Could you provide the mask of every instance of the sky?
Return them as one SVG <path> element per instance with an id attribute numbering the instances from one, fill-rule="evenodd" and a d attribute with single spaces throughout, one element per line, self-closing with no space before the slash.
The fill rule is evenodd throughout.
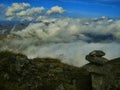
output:
<path id="1" fill-rule="evenodd" d="M 61 7 L 64 11 L 64 13 L 63 13 L 59 11 L 59 14 L 63 14 L 61 16 L 79 17 L 97 17 L 106 16 L 112 18 L 120 18 L 120 11 L 119 13 L 120 5 L 120 0 L 0 0 L 0 18 L 1 16 L 0 20 L 4 18 L 6 18 L 9 16 L 6 16 L 7 9 L 12 6 L 13 3 L 28 3 L 30 6 L 30 8 L 37 7 L 43 7 L 46 11 L 51 9 L 52 7 L 56 6 Z"/>

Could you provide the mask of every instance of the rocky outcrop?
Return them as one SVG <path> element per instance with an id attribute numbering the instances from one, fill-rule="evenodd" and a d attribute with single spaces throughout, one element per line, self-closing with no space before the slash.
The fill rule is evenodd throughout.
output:
<path id="1" fill-rule="evenodd" d="M 113 77 L 114 77 L 112 88 L 111 90 L 120 90 L 120 57 L 118 58 L 117 58 L 110 60 L 107 64 L 111 65 L 112 67 L 112 71 L 111 69 L 112 73 L 114 73 Z"/>
<path id="2" fill-rule="evenodd" d="M 18 54 L 6 51 L 0 52 L 0 90 L 120 90 L 120 58 L 119 58 L 109 61 L 106 58 L 102 57 L 106 54 L 102 51 L 96 50 L 87 55 L 86 58 L 90 63 L 80 68 L 65 64 L 60 62 L 61 61 L 57 59 L 47 58 L 42 58 L 28 59 L 26 56 L 22 54 Z"/>
<path id="3" fill-rule="evenodd" d="M 89 64 L 84 66 L 84 67 L 91 75 L 92 86 L 92 90 L 118 90 L 114 88 L 113 87 L 115 83 L 114 78 L 115 78 L 114 73 L 113 71 L 112 73 L 112 65 L 108 64 L 108 59 L 107 59 L 103 57 L 105 54 L 103 51 L 99 50 L 97 50 L 90 52 L 86 57 L 86 61 L 87 59 L 90 63 Z"/>
<path id="4" fill-rule="evenodd" d="M 85 70 L 80 68 L 68 65 L 60 62 L 61 61 L 57 59 L 47 58 L 41 58 L 29 59 L 24 55 L 20 54 L 16 54 L 11 52 L 3 51 L 5 52 L 0 52 L 0 90 L 91 90 L 91 81 L 89 73 Z M 87 84 L 87 88 L 86 86 Z"/>
<path id="5" fill-rule="evenodd" d="M 104 65 L 107 61 L 108 63 L 108 59 L 107 59 L 103 57 L 105 54 L 103 51 L 99 50 L 95 50 L 91 52 L 90 51 L 89 55 L 86 56 L 86 60 L 87 60 L 91 63 L 97 65 L 95 64 L 100 65 Z"/>

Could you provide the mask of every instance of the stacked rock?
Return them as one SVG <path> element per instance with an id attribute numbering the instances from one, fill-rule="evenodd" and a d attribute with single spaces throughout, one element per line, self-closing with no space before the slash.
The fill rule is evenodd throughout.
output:
<path id="1" fill-rule="evenodd" d="M 89 73 L 90 71 L 92 82 L 92 90 L 112 90 L 110 88 L 111 82 L 110 77 L 111 79 L 111 66 L 106 64 L 107 61 L 108 63 L 108 59 L 107 59 L 102 56 L 105 56 L 105 53 L 103 51 L 99 50 L 95 50 L 91 52 L 87 55 L 86 56 L 86 60 L 90 62 L 86 68 L 88 71 Z"/>
<path id="2" fill-rule="evenodd" d="M 102 65 L 103 65 L 109 60 L 103 57 L 105 54 L 103 51 L 99 50 L 95 50 L 91 52 L 86 56 L 86 60 L 87 60 L 91 63 Z"/>

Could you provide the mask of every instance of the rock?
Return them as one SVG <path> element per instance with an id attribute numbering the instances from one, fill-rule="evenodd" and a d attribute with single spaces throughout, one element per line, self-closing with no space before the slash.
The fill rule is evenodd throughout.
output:
<path id="1" fill-rule="evenodd" d="M 101 57 L 105 55 L 105 53 L 103 51 L 99 50 L 95 50 L 91 52 L 90 51 L 89 55 L 95 57 L 96 56 L 97 57 Z"/>
<path id="2" fill-rule="evenodd" d="M 111 83 L 111 86 L 110 86 L 111 89 L 110 90 L 120 90 L 120 57 L 119 58 L 116 58 L 111 60 L 107 63 L 107 65 L 111 65 L 112 66 L 112 70 L 111 70 L 113 74 L 112 75 L 111 78 L 108 79 L 111 80 L 112 83 Z M 112 79 L 111 79 L 112 78 Z"/>
<path id="3" fill-rule="evenodd" d="M 110 90 L 110 89 L 111 83 L 112 85 L 111 79 L 113 80 L 112 76 L 112 72 L 111 71 L 112 67 L 111 65 L 107 65 L 108 59 L 107 59 L 101 56 L 104 56 L 105 54 L 104 52 L 99 50 L 96 50 L 91 52 L 86 56 L 86 61 L 87 59 L 90 63 L 83 68 L 85 68 L 89 71 L 87 72 L 90 72 L 92 81 L 92 90 Z"/>
<path id="4" fill-rule="evenodd" d="M 94 56 L 96 57 L 88 55 L 86 56 L 86 60 L 90 62 L 91 63 L 96 64 L 103 65 L 108 62 L 108 59 L 107 59 L 103 57 L 98 57 Z"/>
<path id="5" fill-rule="evenodd" d="M 19 54 L 14 53 L 6 51 L 2 51 L 4 52 L 0 52 L 0 90 L 91 90 L 91 81 L 89 74 L 86 70 L 83 70 L 80 68 L 65 64 L 61 62 L 59 61 L 61 60 L 50 58 L 42 58 L 28 59 L 25 55 Z M 87 84 L 87 88 L 86 86 Z"/>
<path id="6" fill-rule="evenodd" d="M 92 81 L 92 90 L 105 90 L 105 86 L 104 77 L 94 74 L 93 73 L 91 77 Z"/>
<path id="7" fill-rule="evenodd" d="M 25 67 L 26 65 L 30 64 L 30 62 L 27 58 L 26 56 L 19 54 L 15 57 L 15 62 L 16 70 L 19 74 L 21 70 L 21 69 Z"/>
<path id="8" fill-rule="evenodd" d="M 102 67 L 99 65 L 91 64 L 87 64 L 89 65 L 85 65 L 84 68 L 87 69 L 88 72 L 92 74 L 102 75 L 106 75 L 107 71 L 106 71 L 105 67 L 102 66 Z"/>
<path id="9" fill-rule="evenodd" d="M 87 55 L 86 56 L 86 60 L 87 60 L 91 63 L 96 64 L 103 65 L 107 62 L 109 61 L 105 58 L 101 56 L 104 56 L 105 54 L 103 51 L 99 50 L 95 50 L 91 52 Z"/>
<path id="10" fill-rule="evenodd" d="M 28 59 L 25 55 L 13 53 L 14 52 L 2 51 L 4 52 L 0 52 L 0 90 L 120 90 L 120 65 L 120 58 L 113 60 L 109 61 L 105 58 L 101 56 L 97 55 L 89 55 L 89 53 L 86 57 L 90 63 L 82 67 L 77 67 L 65 64 L 61 62 L 59 61 L 61 60 L 50 58 L 42 58 Z M 113 73 L 114 71 L 114 75 Z"/>

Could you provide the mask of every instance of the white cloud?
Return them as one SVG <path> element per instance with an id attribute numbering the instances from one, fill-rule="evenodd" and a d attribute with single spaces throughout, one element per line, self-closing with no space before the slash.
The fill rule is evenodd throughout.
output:
<path id="1" fill-rule="evenodd" d="M 35 19 L 36 17 L 36 15 L 41 14 L 39 13 L 43 13 L 41 12 L 45 10 L 45 8 L 43 7 L 33 7 L 31 8 L 29 3 L 13 3 L 12 5 L 8 7 L 5 14 L 7 17 L 6 19 L 9 20 L 16 20 L 25 21 L 23 20 L 31 21 Z"/>
<path id="2" fill-rule="evenodd" d="M 47 17 L 45 16 L 38 16 L 36 20 L 37 21 L 45 20 Z"/>
<path id="3" fill-rule="evenodd" d="M 14 19 L 14 17 L 7 17 L 7 21 L 8 20 L 10 21 Z"/>
<path id="4" fill-rule="evenodd" d="M 50 14 L 48 15 L 53 14 L 61 14 L 65 12 L 66 11 L 62 8 L 63 7 L 56 6 L 52 7 L 49 11 L 48 9 L 47 14 Z"/>
<path id="5" fill-rule="evenodd" d="M 26 36 L 32 37 L 33 34 L 37 37 L 41 38 L 42 40 L 46 39 L 51 40 L 53 41 L 54 39 L 60 41 L 69 41 L 74 40 L 78 38 L 81 40 L 88 40 L 95 39 L 94 37 L 90 37 L 93 35 L 105 37 L 107 37 L 107 35 L 112 35 L 115 39 L 119 40 L 120 38 L 119 39 L 120 35 L 119 33 L 120 25 L 119 27 L 120 21 L 120 20 L 114 21 L 111 23 L 109 23 L 107 19 L 105 20 L 94 22 L 94 20 L 84 19 L 71 19 L 73 18 L 50 19 L 46 17 L 42 17 L 44 19 L 42 19 L 40 17 L 36 20 L 40 21 L 38 19 L 40 19 L 43 21 L 41 22 L 43 23 L 37 23 L 37 24 L 35 23 L 31 24 L 25 29 L 19 32 L 15 32 L 19 34 L 20 33 L 24 33 L 20 35 L 23 37 L 27 37 Z M 43 34 L 44 36 L 44 34 L 48 37 L 42 37 Z M 46 22 L 49 25 L 47 26 L 46 27 Z M 86 22 L 90 24 L 88 24 L 86 26 Z M 91 34 L 91 36 L 90 36 L 86 34 Z M 100 41 L 102 41 L 106 40 L 104 39 L 102 40 Z M 35 33 L 37 32 L 39 31 L 39 33 Z M 57 37 L 58 39 L 54 38 Z M 32 35 L 30 34 L 31 32 L 32 34 Z M 97 40 L 97 37 L 96 38 Z"/>
<path id="6" fill-rule="evenodd" d="M 24 10 L 26 8 L 30 7 L 30 4 L 26 3 L 13 3 L 12 6 L 8 7 L 7 11 L 6 12 L 6 16 L 10 16 L 15 15 L 17 11 Z"/>
<path id="7" fill-rule="evenodd" d="M 16 13 L 16 15 L 21 16 L 30 16 L 35 15 L 40 13 L 44 10 L 46 9 L 43 7 L 37 7 L 35 8 L 27 9 L 27 10 Z"/>
<path id="8" fill-rule="evenodd" d="M 7 7 L 7 8 L 4 15 L 5 15 L 7 20 L 19 20 L 20 21 L 29 20 L 27 21 L 38 20 L 36 21 L 40 20 L 40 17 L 44 17 L 45 16 L 46 18 L 46 15 L 57 14 L 61 14 L 65 12 L 65 10 L 61 7 L 57 6 L 53 6 L 50 10 L 46 11 L 45 12 L 45 8 L 41 6 L 42 7 L 31 7 L 29 3 L 13 3 L 11 6 Z"/>

